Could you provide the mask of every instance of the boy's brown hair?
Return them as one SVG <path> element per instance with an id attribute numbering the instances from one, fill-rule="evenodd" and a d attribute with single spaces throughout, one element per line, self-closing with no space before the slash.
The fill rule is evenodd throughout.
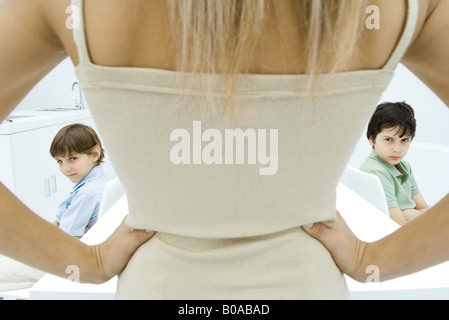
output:
<path id="1" fill-rule="evenodd" d="M 401 130 L 400 137 L 407 135 L 412 136 L 412 140 L 415 136 L 416 128 L 416 121 L 414 111 L 412 107 L 404 101 L 405 102 L 385 102 L 378 105 L 369 122 L 366 134 L 367 138 L 375 140 L 379 132 L 385 129 L 399 127 Z"/>
<path id="2" fill-rule="evenodd" d="M 93 155 L 93 147 L 100 146 L 100 156 L 97 161 L 97 165 L 101 164 L 104 159 L 104 150 L 97 134 L 91 127 L 81 124 L 72 124 L 62 128 L 55 136 L 50 147 L 50 153 L 53 158 L 60 156 L 67 156 L 73 153 L 86 154 Z"/>

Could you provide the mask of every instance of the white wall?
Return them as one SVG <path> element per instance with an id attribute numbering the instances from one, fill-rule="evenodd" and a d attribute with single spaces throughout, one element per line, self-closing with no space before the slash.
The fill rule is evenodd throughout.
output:
<path id="1" fill-rule="evenodd" d="M 78 99 L 78 91 L 77 87 L 73 93 L 72 90 L 72 83 L 77 81 L 73 64 L 69 58 L 66 58 L 53 70 L 36 85 L 21 102 L 15 110 L 41 109 L 50 108 L 70 108 L 75 106 L 75 98 Z"/>
<path id="2" fill-rule="evenodd" d="M 407 68 L 400 64 L 395 71 L 395 76 L 379 102 L 390 101 L 405 101 L 413 107 L 417 121 L 417 127 L 416 136 L 411 145 L 411 149 L 405 159 L 411 163 L 414 172 L 422 193 L 429 204 L 433 205 L 437 202 L 449 192 L 449 133 L 447 129 L 449 128 L 449 109 L 426 85 L 410 72 Z M 349 163 L 353 167 L 359 168 L 371 150 L 365 135 L 362 135 Z"/>

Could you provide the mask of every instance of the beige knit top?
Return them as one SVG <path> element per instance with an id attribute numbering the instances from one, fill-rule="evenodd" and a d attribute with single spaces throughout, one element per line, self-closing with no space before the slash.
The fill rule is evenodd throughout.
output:
<path id="1" fill-rule="evenodd" d="M 201 107 L 205 97 L 201 91 L 179 90 L 177 86 L 177 72 L 157 69 L 101 66 L 92 63 L 88 53 L 82 16 L 81 28 L 73 30 L 80 60 L 76 73 L 86 96 L 89 108 L 113 165 L 126 190 L 129 207 L 128 225 L 134 228 L 155 230 L 192 237 L 238 237 L 266 234 L 318 221 L 331 221 L 335 218 L 336 200 L 336 189 L 339 179 L 383 92 L 392 78 L 394 69 L 411 40 L 417 20 L 417 0 L 409 0 L 408 18 L 402 37 L 390 59 L 383 69 L 340 73 L 329 89 L 318 93 L 307 104 L 306 85 L 309 78 L 305 75 L 247 75 L 240 78 L 237 87 L 234 123 L 222 113 L 221 104 L 206 109 Z M 82 9 L 82 0 L 74 0 L 73 4 Z M 222 98 L 217 92 L 217 102 Z"/>

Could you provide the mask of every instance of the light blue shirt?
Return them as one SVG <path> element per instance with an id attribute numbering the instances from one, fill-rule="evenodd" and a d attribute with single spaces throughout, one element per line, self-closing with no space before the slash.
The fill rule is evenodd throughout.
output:
<path id="1" fill-rule="evenodd" d="M 104 173 L 103 169 L 100 165 L 93 168 L 86 177 L 75 185 L 69 197 L 58 206 L 58 212 L 56 216 L 60 229 L 73 236 L 84 236 L 86 227 L 90 228 L 97 222 L 99 208 L 105 187 L 108 181 Z"/>

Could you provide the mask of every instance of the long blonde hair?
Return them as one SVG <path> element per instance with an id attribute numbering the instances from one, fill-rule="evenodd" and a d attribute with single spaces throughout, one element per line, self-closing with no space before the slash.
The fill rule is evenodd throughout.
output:
<path id="1" fill-rule="evenodd" d="M 221 74 L 222 93 L 226 96 L 228 102 L 232 101 L 238 75 L 248 72 L 252 56 L 257 43 L 261 37 L 267 17 L 267 13 L 271 6 L 276 6 L 275 2 L 285 0 L 169 0 L 169 10 L 172 20 L 172 25 L 178 44 L 176 49 L 178 53 L 178 62 L 177 69 L 190 74 Z M 301 28 L 305 42 L 305 53 L 297 53 L 305 57 L 307 66 L 306 73 L 311 75 L 309 91 L 313 91 L 316 77 L 326 69 L 326 73 L 333 73 L 338 69 L 342 69 L 351 58 L 361 29 L 365 0 L 295 0 L 299 21 L 303 21 Z M 208 80 L 200 84 L 206 92 L 212 92 L 216 84 Z M 186 82 L 190 85 L 196 81 L 191 78 Z M 232 103 L 226 103 L 232 108 Z"/>

